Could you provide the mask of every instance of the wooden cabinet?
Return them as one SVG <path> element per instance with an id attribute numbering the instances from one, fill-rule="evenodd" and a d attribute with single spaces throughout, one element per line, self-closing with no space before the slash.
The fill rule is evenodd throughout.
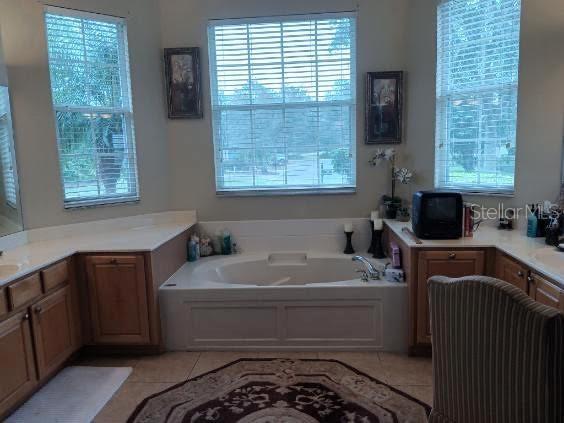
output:
<path id="1" fill-rule="evenodd" d="M 417 287 L 416 335 L 418 344 L 431 344 L 429 305 L 427 289 L 427 282 L 430 277 L 435 276 L 445 276 L 454 278 L 473 275 L 483 275 L 485 271 L 485 252 L 477 250 L 467 250 L 435 251 L 423 251 L 418 254 Z"/>
<path id="2" fill-rule="evenodd" d="M 536 301 L 548 306 L 556 308 L 563 312 L 564 312 L 564 290 L 558 287 L 543 277 L 536 273 L 531 271 L 528 278 L 529 286 L 529 295 Z"/>
<path id="3" fill-rule="evenodd" d="M 512 284 L 528 294 L 533 299 L 545 305 L 556 308 L 564 312 L 564 290 L 543 276 L 530 269 L 519 261 L 509 257 L 498 251 L 496 258 L 496 277 Z"/>
<path id="4" fill-rule="evenodd" d="M 0 422 L 11 411 L 22 403 L 42 384 L 55 374 L 65 363 L 70 356 L 84 344 L 95 349 L 115 351 L 129 351 L 154 353 L 161 351 L 160 325 L 157 298 L 158 287 L 185 263 L 185 247 L 190 232 L 186 231 L 153 251 L 127 254 L 80 254 L 69 257 L 0 287 Z"/>
<path id="5" fill-rule="evenodd" d="M 44 382 L 64 365 L 65 361 L 81 346 L 80 319 L 78 300 L 77 283 L 72 266 L 74 259 L 67 259 L 62 261 L 14 282 L 0 289 L 0 420 L 11 410 L 29 397 L 40 383 Z"/>
<path id="6" fill-rule="evenodd" d="M 32 342 L 29 320 L 29 316 L 26 310 L 14 315 L 0 324 L 0 419 L 5 412 L 15 406 L 22 400 L 33 390 L 37 383 L 37 379 L 34 362 Z"/>
<path id="7" fill-rule="evenodd" d="M 79 322 L 75 322 L 72 301 L 71 290 L 69 286 L 64 286 L 32 306 L 31 311 L 38 372 L 41 380 L 55 371 L 70 357 L 77 347 L 75 340 L 75 325 Z"/>
<path id="8" fill-rule="evenodd" d="M 527 268 L 518 262 L 501 253 L 497 253 L 496 260 L 496 276 L 497 278 L 508 282 L 512 284 L 525 292 L 528 292 L 527 275 Z"/>
<path id="9" fill-rule="evenodd" d="M 0 289 L 0 318 L 1 318 L 8 313 L 8 305 L 7 298 L 5 293 L 5 289 L 1 288 Z"/>
<path id="10" fill-rule="evenodd" d="M 92 255 L 85 258 L 88 287 L 89 302 L 92 325 L 92 336 L 94 344 L 146 345 L 151 343 L 149 325 L 148 300 L 148 286 L 145 273 L 145 263 L 143 255 L 128 255 L 102 256 Z"/>

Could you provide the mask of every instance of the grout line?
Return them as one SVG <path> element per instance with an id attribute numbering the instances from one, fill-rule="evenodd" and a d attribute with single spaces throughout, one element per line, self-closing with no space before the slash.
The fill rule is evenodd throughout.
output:
<path id="1" fill-rule="evenodd" d="M 194 363 L 190 369 L 187 374 L 186 379 L 190 379 L 192 374 L 192 373 L 196 367 L 197 363 L 200 361 L 202 354 L 202 352 L 201 351 L 197 351 L 197 357 L 195 361 L 194 359 Z"/>

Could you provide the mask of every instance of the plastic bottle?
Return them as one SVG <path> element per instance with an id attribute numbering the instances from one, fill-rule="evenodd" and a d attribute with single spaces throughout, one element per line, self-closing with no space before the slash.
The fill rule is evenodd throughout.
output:
<path id="1" fill-rule="evenodd" d="M 230 255 L 232 254 L 232 250 L 231 235 L 229 231 L 225 230 L 223 233 L 222 244 L 222 254 L 225 255 Z"/>
<path id="2" fill-rule="evenodd" d="M 532 205 L 527 217 L 527 236 L 530 237 L 535 237 L 537 236 L 537 232 L 538 220 L 535 213 L 535 205 Z"/>
<path id="3" fill-rule="evenodd" d="M 223 232 L 220 228 L 215 231 L 214 237 L 212 237 L 212 243 L 215 254 L 222 254 L 223 236 Z"/>
<path id="4" fill-rule="evenodd" d="M 191 238 L 194 240 L 196 252 L 195 251 L 196 256 L 196 260 L 200 258 L 201 254 L 200 253 L 200 240 L 199 236 L 195 235 Z"/>
<path id="5" fill-rule="evenodd" d="M 194 262 L 198 260 L 197 244 L 194 238 L 195 237 L 191 237 L 188 243 L 188 248 L 187 246 L 188 252 L 188 261 L 190 262 Z"/>

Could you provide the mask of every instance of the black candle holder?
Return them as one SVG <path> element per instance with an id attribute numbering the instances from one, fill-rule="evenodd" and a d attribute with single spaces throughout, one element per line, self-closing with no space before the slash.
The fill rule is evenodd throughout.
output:
<path id="1" fill-rule="evenodd" d="M 344 254 L 353 254 L 356 252 L 355 251 L 352 245 L 352 236 L 354 232 L 345 232 L 346 238 L 346 246 L 344 252 Z"/>
<path id="2" fill-rule="evenodd" d="M 384 253 L 382 240 L 383 230 L 374 230 L 372 239 L 373 241 L 373 258 L 376 258 L 381 259 L 386 257 L 385 253 Z"/>
<path id="3" fill-rule="evenodd" d="M 374 230 L 374 223 L 371 219 L 369 222 L 370 223 L 371 233 L 371 242 L 369 247 L 367 251 L 367 253 L 373 254 L 374 252 L 375 239 Z"/>

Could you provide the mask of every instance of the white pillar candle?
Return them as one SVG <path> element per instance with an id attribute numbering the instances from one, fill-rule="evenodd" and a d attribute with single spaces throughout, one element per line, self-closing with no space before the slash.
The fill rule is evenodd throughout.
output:
<path id="1" fill-rule="evenodd" d="M 379 218 L 374 220 L 374 230 L 382 230 L 383 228 L 383 220 Z"/>
<path id="2" fill-rule="evenodd" d="M 353 224 L 350 222 L 348 222 L 344 224 L 344 232 L 353 232 Z"/>
<path id="3" fill-rule="evenodd" d="M 379 218 L 379 212 L 377 211 L 372 211 L 371 214 L 370 220 L 374 222 L 375 221 Z"/>

